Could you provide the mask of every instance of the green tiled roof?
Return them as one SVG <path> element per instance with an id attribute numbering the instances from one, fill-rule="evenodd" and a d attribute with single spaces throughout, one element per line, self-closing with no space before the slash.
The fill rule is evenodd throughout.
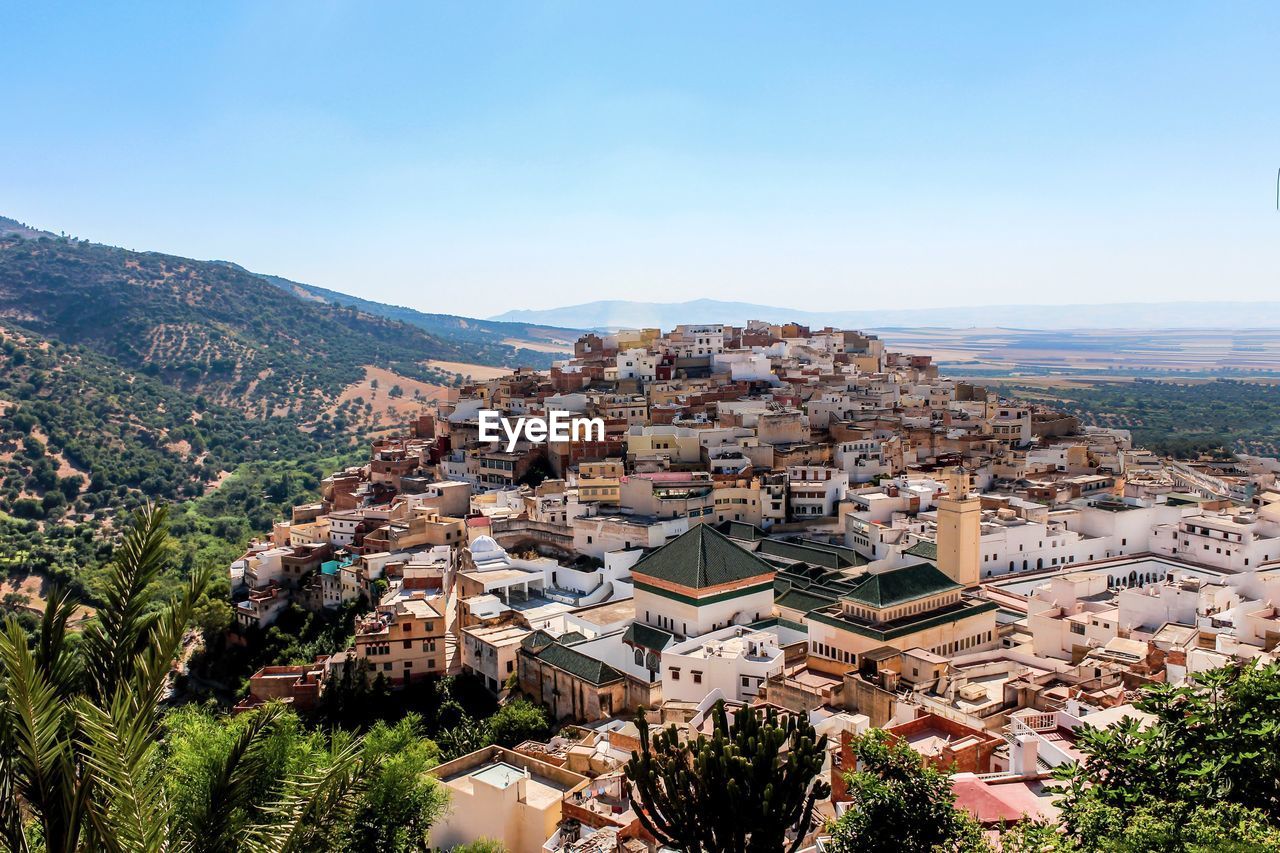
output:
<path id="1" fill-rule="evenodd" d="M 749 541 L 762 540 L 768 535 L 757 526 L 745 522 L 735 521 L 728 521 L 716 526 L 717 530 L 734 539 Z"/>
<path id="2" fill-rule="evenodd" d="M 521 648 L 530 651 L 536 651 L 549 645 L 555 642 L 555 638 L 550 634 L 542 629 L 538 629 L 523 637 L 521 641 Z"/>
<path id="3" fill-rule="evenodd" d="M 960 585 L 931 564 L 920 563 L 866 576 L 862 583 L 843 597 L 876 608 L 885 608 L 941 593 L 962 589 Z"/>
<path id="4" fill-rule="evenodd" d="M 935 542 L 920 540 L 915 543 L 911 546 L 903 551 L 903 553 L 913 556 L 933 561 L 937 561 L 937 546 Z"/>
<path id="5" fill-rule="evenodd" d="M 673 637 L 670 633 L 643 623 L 635 622 L 627 628 L 622 638 L 623 642 L 628 643 L 659 652 L 672 642 Z"/>
<path id="6" fill-rule="evenodd" d="M 998 609 L 998 605 L 990 601 L 964 601 L 937 611 L 919 614 L 877 627 L 856 622 L 826 611 L 816 611 L 809 614 L 807 620 L 814 621 L 883 642 L 930 628 L 955 622 L 965 618 Z"/>
<path id="7" fill-rule="evenodd" d="M 711 604 L 755 595 L 761 593 L 768 592 L 772 593 L 772 583 L 766 580 L 758 584 L 743 586 L 709 595 L 688 595 L 665 588 L 649 584 L 636 580 L 633 587 L 638 591 L 644 591 L 669 600 L 677 601 L 697 607 L 705 606 Z"/>
<path id="8" fill-rule="evenodd" d="M 642 558 L 631 570 L 632 575 L 644 575 L 689 588 L 699 589 L 727 584 L 765 575 L 771 575 L 777 570 L 758 557 L 735 544 L 731 540 L 708 525 L 702 524 L 693 527 L 675 539 Z"/>
<path id="9" fill-rule="evenodd" d="M 564 645 L 573 645 L 587 640 L 586 635 L 576 631 L 572 631 L 562 634 L 557 641 Z"/>
<path id="10" fill-rule="evenodd" d="M 795 588 L 775 597 L 775 606 L 805 613 L 834 604 L 837 600 L 835 596 L 827 596 L 807 590 Z"/>
<path id="11" fill-rule="evenodd" d="M 594 685 L 599 686 L 622 680 L 624 676 L 619 671 L 602 662 L 556 641 L 532 655 L 539 660 Z"/>
<path id="12" fill-rule="evenodd" d="M 770 617 L 751 624 L 746 627 L 757 630 L 778 626 L 787 628 L 802 633 L 807 631 L 807 627 L 805 624 L 784 618 L 774 617 Z"/>
<path id="13" fill-rule="evenodd" d="M 766 555 L 779 557 L 834 569 L 853 567 L 867 564 L 867 560 L 852 549 L 811 540 L 792 542 L 769 538 L 761 540 L 758 551 L 762 556 Z"/>

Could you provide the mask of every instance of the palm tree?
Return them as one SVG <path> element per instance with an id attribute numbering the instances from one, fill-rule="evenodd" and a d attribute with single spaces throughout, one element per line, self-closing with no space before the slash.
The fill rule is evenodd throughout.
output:
<path id="1" fill-rule="evenodd" d="M 165 509 L 149 507 L 137 512 L 110 565 L 104 585 L 103 605 L 77 642 L 66 631 L 76 603 L 64 592 L 54 592 L 49 599 L 33 646 L 16 620 L 9 616 L 0 635 L 0 844 L 15 853 L 27 853 L 34 846 L 55 853 L 89 850 L 121 851 L 206 850 L 296 850 L 314 848 L 317 836 L 342 820 L 356 795 L 360 744 L 354 737 L 337 744 L 320 772 L 280 779 L 270 792 L 275 800 L 254 812 L 260 819 L 228 836 L 232 823 L 226 818 L 242 804 L 261 761 L 261 747 L 278 720 L 279 710 L 268 709 L 251 722 L 218 767 L 202 821 L 178 821 L 165 791 L 159 708 L 171 669 L 196 603 L 210 581 L 207 570 L 194 571 L 179 593 L 165 600 L 156 588 L 170 551 Z"/>

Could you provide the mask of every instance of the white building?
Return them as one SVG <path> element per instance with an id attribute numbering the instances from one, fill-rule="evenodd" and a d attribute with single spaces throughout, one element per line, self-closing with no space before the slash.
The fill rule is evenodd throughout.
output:
<path id="1" fill-rule="evenodd" d="M 683 516 L 661 519 L 644 516 L 617 514 L 585 516 L 572 519 L 575 552 L 600 559 L 610 552 L 634 548 L 656 548 L 689 528 L 689 519 Z"/>
<path id="2" fill-rule="evenodd" d="M 715 355 L 724 349 L 724 326 L 719 324 L 689 325 L 681 324 L 666 339 L 679 356 L 689 358 Z"/>
<path id="3" fill-rule="evenodd" d="M 834 456 L 835 464 L 846 472 L 850 483 L 860 484 L 870 482 L 879 476 L 886 476 L 892 474 L 892 466 L 886 459 L 884 441 L 876 438 L 870 438 L 837 443 L 834 448 Z"/>
<path id="4" fill-rule="evenodd" d="M 801 520 L 835 515 L 835 506 L 845 498 L 849 477 L 845 471 L 825 466 L 789 466 L 787 469 L 791 516 Z"/>
<path id="5" fill-rule="evenodd" d="M 769 677 L 782 673 L 785 655 L 776 632 L 732 626 L 674 645 L 662 651 L 661 662 L 664 700 L 699 702 L 712 690 L 719 689 L 729 701 L 748 702 L 757 696 L 761 686 Z"/>
<path id="6" fill-rule="evenodd" d="M 1280 539 L 1276 536 L 1279 525 L 1257 517 L 1253 509 L 1242 509 L 1235 515 L 1202 514 L 1183 519 L 1175 525 L 1160 525 L 1153 532 L 1151 551 L 1216 568 L 1246 571 L 1270 561 L 1280 559 Z"/>
<path id="7" fill-rule="evenodd" d="M 639 348 L 619 352 L 616 357 L 617 375 L 618 380 L 630 380 L 651 381 L 655 379 L 659 356 Z"/>

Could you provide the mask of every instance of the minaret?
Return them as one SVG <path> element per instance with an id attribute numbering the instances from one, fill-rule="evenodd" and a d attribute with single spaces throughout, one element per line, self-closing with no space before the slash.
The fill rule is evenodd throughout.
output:
<path id="1" fill-rule="evenodd" d="M 967 496 L 959 499 L 941 497 L 937 501 L 937 566 L 945 574 L 966 588 L 973 588 L 979 585 L 980 568 L 981 499 L 976 496 Z"/>

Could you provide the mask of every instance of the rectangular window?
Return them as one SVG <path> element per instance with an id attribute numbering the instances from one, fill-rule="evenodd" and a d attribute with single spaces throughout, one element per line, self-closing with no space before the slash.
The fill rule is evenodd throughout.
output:
<path id="1" fill-rule="evenodd" d="M 700 684 L 702 680 L 702 675 L 701 671 L 692 671 L 693 682 L 696 684 Z"/>
<path id="2" fill-rule="evenodd" d="M 672 668 L 670 671 L 670 676 L 671 680 L 676 681 L 680 680 L 680 670 L 677 668 Z"/>

